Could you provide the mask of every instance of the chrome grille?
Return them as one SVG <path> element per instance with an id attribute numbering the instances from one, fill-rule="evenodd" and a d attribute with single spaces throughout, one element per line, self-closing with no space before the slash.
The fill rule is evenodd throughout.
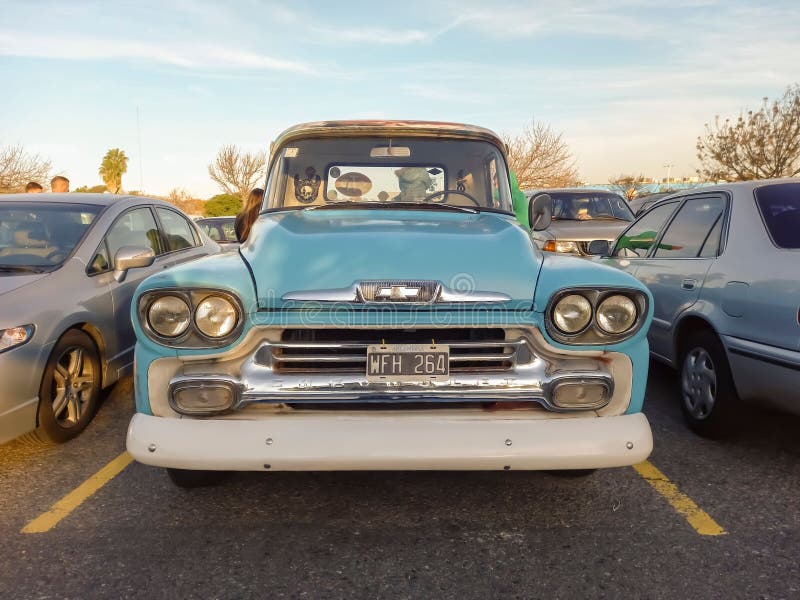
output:
<path id="1" fill-rule="evenodd" d="M 430 303 L 437 299 L 440 287 L 439 283 L 435 281 L 413 280 L 376 280 L 374 281 L 361 281 L 358 287 L 360 298 L 365 302 L 391 302 L 414 303 Z"/>
<path id="2" fill-rule="evenodd" d="M 391 329 L 385 330 L 363 329 L 288 329 L 283 332 L 280 342 L 274 342 L 262 347 L 256 357 L 256 362 L 265 365 L 271 365 L 275 373 L 296 374 L 352 373 L 365 373 L 367 347 L 372 344 L 401 344 L 428 343 L 433 341 L 450 347 L 450 373 L 504 372 L 512 370 L 516 362 L 518 352 L 526 343 L 522 340 L 506 340 L 503 328 L 426 328 L 421 329 Z"/>

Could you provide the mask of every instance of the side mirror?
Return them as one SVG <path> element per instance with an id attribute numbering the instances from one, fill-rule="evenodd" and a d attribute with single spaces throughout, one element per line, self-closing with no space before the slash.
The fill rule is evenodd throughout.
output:
<path id="1" fill-rule="evenodd" d="M 530 200 L 528 210 L 529 222 L 533 231 L 541 231 L 547 229 L 550 225 L 552 220 L 553 206 L 552 198 L 547 194 L 540 194 L 535 196 Z"/>
<path id="2" fill-rule="evenodd" d="M 610 254 L 611 246 L 607 240 L 592 240 L 588 245 L 587 249 L 587 253 L 591 255 L 603 256 L 607 256 Z"/>
<path id="3" fill-rule="evenodd" d="M 114 257 L 114 279 L 118 282 L 123 282 L 129 269 L 148 267 L 152 265 L 156 257 L 154 251 L 150 248 L 139 246 L 124 246 L 119 248 Z"/>

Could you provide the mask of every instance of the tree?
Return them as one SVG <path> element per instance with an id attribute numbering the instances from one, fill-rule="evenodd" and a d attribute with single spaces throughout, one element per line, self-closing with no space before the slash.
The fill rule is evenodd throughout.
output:
<path id="1" fill-rule="evenodd" d="M 39 183 L 46 187 L 51 169 L 51 162 L 37 155 L 26 152 L 21 145 L 0 147 L 0 193 L 11 193 L 24 192 L 26 184 L 32 181 Z"/>
<path id="2" fill-rule="evenodd" d="M 702 167 L 696 171 L 704 179 L 714 181 L 733 181 L 795 176 L 800 174 L 800 85 L 796 84 L 787 88 L 782 97 L 770 103 L 768 98 L 764 98 L 760 109 L 742 114 L 734 121 L 716 116 L 712 124 L 705 123 L 705 133 L 697 138 L 697 155 Z"/>
<path id="3" fill-rule="evenodd" d="M 267 160 L 267 156 L 263 151 L 253 153 L 240 151 L 235 145 L 227 145 L 220 149 L 214 162 L 208 166 L 209 176 L 218 184 L 225 194 L 236 195 L 244 202 L 250 192 L 264 175 Z"/>
<path id="4" fill-rule="evenodd" d="M 103 193 L 109 190 L 105 185 L 101 184 L 90 187 L 86 186 L 81 186 L 75 189 L 74 192 L 79 193 Z"/>
<path id="5" fill-rule="evenodd" d="M 578 175 L 572 154 L 566 142 L 563 138 L 563 133 L 556 133 L 548 125 L 532 120 L 530 124 L 524 127 L 521 134 L 517 136 L 502 135 L 508 149 L 509 168 L 516 174 L 520 189 L 556 187 L 564 187 L 572 185 L 577 181 Z"/>
<path id="6" fill-rule="evenodd" d="M 105 154 L 98 172 L 102 178 L 106 186 L 111 193 L 119 193 L 122 188 L 122 175 L 127 172 L 127 164 L 129 160 L 124 151 L 117 148 L 112 148 Z"/>
<path id="7" fill-rule="evenodd" d="M 209 217 L 222 216 L 232 216 L 242 211 L 243 203 L 241 198 L 236 194 L 219 194 L 211 198 L 205 202 L 205 215 Z"/>
<path id="8" fill-rule="evenodd" d="M 642 191 L 646 188 L 647 184 L 643 175 L 638 176 L 621 174 L 619 177 L 609 179 L 612 191 L 616 191 L 625 197 L 629 201 L 639 196 Z"/>
<path id="9" fill-rule="evenodd" d="M 204 202 L 200 199 L 192 197 L 184 188 L 174 188 L 169 192 L 168 196 L 163 199 L 179 208 L 184 212 L 190 215 L 200 215 L 204 213 Z"/>

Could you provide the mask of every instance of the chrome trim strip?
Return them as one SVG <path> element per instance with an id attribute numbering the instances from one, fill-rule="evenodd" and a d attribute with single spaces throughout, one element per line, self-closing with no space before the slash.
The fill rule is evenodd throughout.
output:
<path id="1" fill-rule="evenodd" d="M 345 302 L 375 304 L 400 304 L 407 305 L 441 303 L 485 303 L 508 302 L 512 299 L 505 293 L 482 291 L 460 291 L 449 288 L 438 282 L 409 280 L 387 280 L 383 281 L 366 281 L 356 282 L 350 286 L 341 288 L 318 289 L 288 292 L 282 296 L 282 301 L 321 302 Z M 417 289 L 421 294 L 427 289 L 433 288 L 429 299 L 417 300 L 398 300 L 384 299 L 378 300 L 372 299 L 376 294 L 364 294 L 364 290 L 377 291 L 372 289 L 379 286 L 390 288 L 404 286 Z"/>

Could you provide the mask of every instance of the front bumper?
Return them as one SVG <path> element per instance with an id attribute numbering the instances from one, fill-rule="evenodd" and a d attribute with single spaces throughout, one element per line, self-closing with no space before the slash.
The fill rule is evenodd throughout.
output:
<path id="1" fill-rule="evenodd" d="M 167 418 L 136 414 L 129 425 L 126 448 L 137 461 L 154 466 L 199 470 L 280 471 L 368 470 L 523 470 L 586 469 L 626 466 L 646 460 L 652 449 L 652 434 L 646 417 L 640 413 L 609 417 L 549 418 L 491 413 L 432 414 L 428 411 L 400 413 L 392 411 L 376 413 L 325 414 L 317 413 L 290 414 L 252 420 Z"/>

